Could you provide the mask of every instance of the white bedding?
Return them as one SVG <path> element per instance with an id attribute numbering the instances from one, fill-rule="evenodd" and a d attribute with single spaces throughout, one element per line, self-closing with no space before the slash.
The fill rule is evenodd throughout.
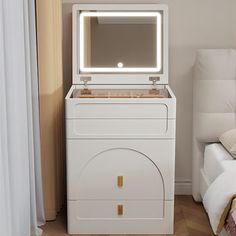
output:
<path id="1" fill-rule="evenodd" d="M 224 147 L 219 143 L 212 143 L 214 144 L 210 144 L 206 145 L 204 155 L 204 166 L 203 168 L 204 172 L 210 183 L 214 181 L 217 177 L 227 169 L 231 168 L 232 166 L 236 166 L 236 162 Z"/>
<path id="2" fill-rule="evenodd" d="M 206 191 L 210 192 L 209 191 L 208 187 L 224 172 L 228 172 L 231 168 L 232 169 L 236 170 L 236 160 L 232 158 L 232 157 L 227 150 L 223 147 L 221 143 L 213 143 L 205 146 L 204 157 L 204 165 L 202 171 L 205 173 L 202 173 L 201 187 L 202 187 L 201 195 L 205 198 L 205 206 L 206 204 L 206 196 L 204 196 Z M 224 230 L 218 235 L 223 236 L 229 235 L 224 231 Z"/>
<path id="3" fill-rule="evenodd" d="M 210 186 L 207 191 L 203 199 L 203 203 L 206 210 L 208 214 L 212 228 L 215 234 L 219 234 L 223 228 L 226 219 L 229 212 L 230 212 L 232 201 L 236 196 L 236 173 L 235 169 L 231 169 L 226 171 L 219 176 L 218 177 Z"/>

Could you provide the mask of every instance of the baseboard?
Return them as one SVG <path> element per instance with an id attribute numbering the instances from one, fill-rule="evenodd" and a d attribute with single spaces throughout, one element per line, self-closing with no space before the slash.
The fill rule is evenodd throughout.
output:
<path id="1" fill-rule="evenodd" d="M 192 181 L 190 180 L 176 180 L 175 183 L 175 195 L 192 195 Z"/>

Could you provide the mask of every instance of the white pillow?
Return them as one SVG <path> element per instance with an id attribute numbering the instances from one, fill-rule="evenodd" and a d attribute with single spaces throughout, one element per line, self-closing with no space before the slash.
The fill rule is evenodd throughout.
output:
<path id="1" fill-rule="evenodd" d="M 233 157 L 234 158 L 236 159 L 236 129 L 231 129 L 233 130 L 230 130 L 222 134 L 219 138 L 219 139 L 222 144 L 229 152 Z"/>

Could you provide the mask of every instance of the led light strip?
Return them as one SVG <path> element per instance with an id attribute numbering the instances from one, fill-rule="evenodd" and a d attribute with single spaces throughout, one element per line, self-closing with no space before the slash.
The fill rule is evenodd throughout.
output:
<path id="1" fill-rule="evenodd" d="M 160 72 L 162 66 L 161 62 L 162 56 L 162 52 L 161 54 L 162 49 L 161 26 L 162 24 L 161 19 L 162 21 L 161 14 L 158 12 L 83 12 L 81 13 L 80 14 L 80 34 L 79 32 L 80 38 L 80 71 L 83 72 L 109 72 L 113 73 L 116 72 L 120 73 L 131 72 Z M 113 16 L 120 17 L 152 17 L 156 17 L 156 22 L 157 44 L 157 63 L 156 67 L 138 67 L 122 68 L 110 67 L 112 68 L 96 67 L 91 68 L 87 67 L 84 67 L 84 17 L 88 17 L 87 16 L 95 17 L 96 16 L 109 17 Z"/>

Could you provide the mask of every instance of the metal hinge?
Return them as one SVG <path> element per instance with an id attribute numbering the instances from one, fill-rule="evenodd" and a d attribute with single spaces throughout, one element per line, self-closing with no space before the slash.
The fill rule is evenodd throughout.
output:
<path id="1" fill-rule="evenodd" d="M 84 89 L 80 92 L 83 94 L 91 94 L 91 92 L 88 88 L 88 82 L 91 81 L 91 77 L 89 76 L 82 76 L 84 77 L 80 77 L 80 79 L 84 84 Z"/>
<path id="2" fill-rule="evenodd" d="M 160 81 L 160 77 L 152 76 L 150 78 L 149 76 L 149 81 L 152 81 L 153 85 L 153 89 L 157 89 L 157 85 L 156 87 L 157 81 Z"/>

